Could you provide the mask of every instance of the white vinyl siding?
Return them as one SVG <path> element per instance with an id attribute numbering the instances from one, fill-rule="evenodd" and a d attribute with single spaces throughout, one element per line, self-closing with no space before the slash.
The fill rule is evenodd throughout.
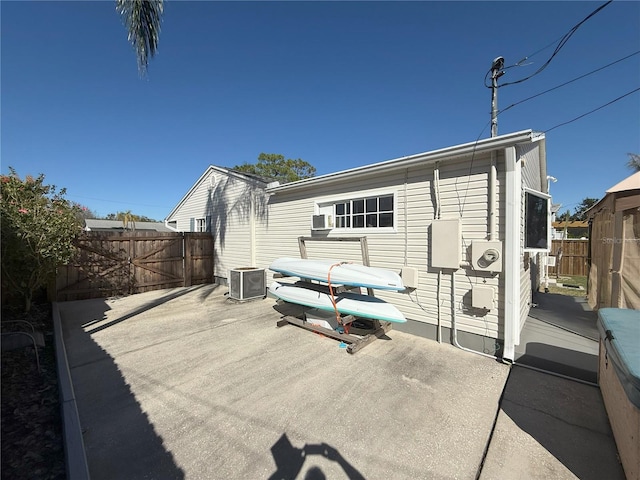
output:
<path id="1" fill-rule="evenodd" d="M 257 217 L 266 215 L 266 196 L 263 185 L 255 181 L 238 175 L 225 173 L 224 170 L 210 167 L 203 175 L 167 220 L 175 223 L 178 231 L 197 231 L 200 224 L 204 224 L 205 231 L 210 231 L 215 238 L 214 249 L 214 276 L 226 278 L 230 268 L 251 266 L 254 255 L 252 251 L 256 246 L 251 244 L 252 229 Z"/>
<path id="2" fill-rule="evenodd" d="M 532 252 L 524 253 L 525 237 L 525 188 L 537 190 L 542 190 L 543 184 L 541 177 L 540 154 L 540 147 L 538 141 L 534 143 L 516 146 L 516 154 L 521 163 L 522 181 L 522 185 L 520 239 L 520 255 L 522 259 L 520 263 L 520 329 L 523 328 L 529 314 L 532 302 L 532 292 L 540 273 L 536 271 L 539 264 L 536 253 Z"/>
<path id="3" fill-rule="evenodd" d="M 546 192 L 546 185 L 543 184 L 540 161 L 540 148 L 539 141 L 527 144 L 516 146 L 516 156 L 521 159 L 522 167 L 522 175 L 523 187 L 543 192 Z"/>
<path id="4" fill-rule="evenodd" d="M 505 321 L 510 321 L 509 340 L 517 342 L 518 334 L 511 327 L 519 312 L 522 326 L 530 308 L 533 262 L 527 261 L 523 249 L 524 227 L 523 203 L 519 220 L 518 245 L 511 245 L 514 235 L 509 236 L 505 229 L 506 197 L 505 148 L 513 149 L 522 168 L 517 171 L 519 191 L 524 192 L 525 187 L 544 191 L 544 142 L 530 141 L 528 136 L 523 146 L 500 139 L 497 151 L 497 177 L 495 193 L 495 238 L 503 242 L 509 238 L 509 248 L 503 243 L 503 252 L 509 252 L 510 271 L 518 283 L 516 261 L 520 266 L 519 284 L 510 289 L 510 302 L 505 301 L 505 273 L 478 272 L 470 268 L 441 271 L 441 282 L 438 286 L 439 270 L 431 267 L 430 226 L 436 214 L 437 198 L 441 219 L 456 218 L 461 220 L 461 260 L 469 262 L 472 241 L 488 239 L 490 151 L 471 149 L 469 145 L 413 156 L 329 175 L 310 180 L 265 190 L 265 184 L 217 167 L 210 167 L 167 218 L 179 231 L 188 231 L 197 218 L 205 218 L 215 239 L 215 276 L 226 278 L 230 268 L 251 266 L 267 269 L 268 282 L 272 281 L 272 274 L 267 268 L 274 259 L 287 256 L 300 257 L 298 238 L 366 237 L 370 264 L 400 272 L 403 266 L 413 267 L 419 271 L 417 289 L 410 294 L 376 291 L 375 295 L 396 305 L 408 319 L 436 326 L 439 306 L 442 327 L 451 327 L 452 307 L 455 311 L 458 329 L 486 337 L 485 351 L 492 352 L 496 346 L 492 339 L 505 339 Z M 392 195 L 393 201 L 393 227 L 335 228 L 335 203 Z M 307 257 L 362 262 L 359 242 L 306 241 Z M 493 287 L 495 291 L 495 307 L 487 311 L 471 308 L 472 290 L 475 285 Z M 312 217 L 319 214 L 331 216 L 329 229 L 312 230 Z M 438 166 L 439 189 L 434 188 L 434 172 Z M 509 314 L 511 319 L 505 319 L 506 303 L 515 307 Z M 451 292 L 453 274 L 457 291 Z M 382 213 L 377 199 L 377 216 Z M 509 149 L 509 161 L 514 161 Z M 440 303 L 435 299 L 440 291 Z"/>
<path id="5" fill-rule="evenodd" d="M 433 165 L 429 164 L 375 175 L 364 175 L 341 182 L 337 181 L 306 188 L 298 191 L 283 191 L 271 196 L 268 223 L 259 231 L 257 237 L 259 266 L 267 267 L 276 258 L 286 256 L 299 257 L 298 236 L 357 237 L 366 235 L 371 265 L 399 272 L 404 264 L 419 269 L 419 287 L 412 295 L 376 291 L 375 295 L 395 304 L 409 319 L 432 324 L 437 324 L 437 307 L 436 298 L 438 278 L 437 271 L 429 267 L 429 227 L 434 218 Z M 472 239 L 486 239 L 487 228 L 489 155 L 474 157 L 472 164 L 470 157 L 440 163 L 440 186 L 441 218 L 462 217 L 462 242 L 463 261 Z M 310 230 L 310 219 L 317 205 L 335 198 L 360 198 L 382 191 L 395 193 L 395 231 L 371 234 L 366 231 L 351 232 L 347 229 L 335 229 L 319 234 Z M 501 335 L 498 312 L 503 310 L 504 300 L 498 293 L 500 289 L 500 275 L 476 274 L 473 270 L 461 269 L 456 272 L 455 305 L 458 329 L 494 338 Z M 311 241 L 306 243 L 308 258 L 325 258 L 361 262 L 360 244 L 356 242 L 340 242 Z M 496 290 L 497 308 L 482 316 L 470 308 L 470 287 L 475 284 L 493 285 Z M 449 327 L 451 320 L 451 273 L 443 273 L 441 287 L 441 318 L 443 326 Z M 504 213 L 498 209 L 498 235 L 504 229 Z M 496 195 L 500 196 L 501 184 L 504 180 L 504 172 L 499 173 Z"/>

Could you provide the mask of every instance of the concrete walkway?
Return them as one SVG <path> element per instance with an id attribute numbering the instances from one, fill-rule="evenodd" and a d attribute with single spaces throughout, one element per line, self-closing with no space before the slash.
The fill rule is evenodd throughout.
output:
<path id="1" fill-rule="evenodd" d="M 541 467 L 548 473 L 562 472 L 561 478 L 596 478 L 581 476 L 588 471 L 608 473 L 597 478 L 622 479 L 608 422 L 602 420 L 602 407 L 597 388 L 513 367 L 442 344 L 393 330 L 352 356 L 338 342 L 292 326 L 274 327 L 280 316 L 272 299 L 240 304 L 227 300 L 225 287 L 205 286 L 151 292 L 118 299 L 58 303 L 91 478 L 95 479 L 178 478 L 211 479 L 325 478 L 414 479 L 535 478 Z M 560 450 L 550 438 L 574 438 L 574 424 L 591 432 L 588 451 Z M 540 424 L 538 416 L 544 413 L 534 392 L 551 401 L 553 392 L 564 395 L 567 410 L 557 409 Z M 581 412 L 577 422 L 573 407 Z"/>

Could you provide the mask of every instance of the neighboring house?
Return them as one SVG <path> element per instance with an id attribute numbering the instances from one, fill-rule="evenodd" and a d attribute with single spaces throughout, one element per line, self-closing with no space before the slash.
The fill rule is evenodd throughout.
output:
<path id="1" fill-rule="evenodd" d="M 552 226 L 553 230 L 552 235 L 552 239 L 556 240 L 571 239 L 583 239 L 588 237 L 589 225 L 587 221 L 553 221 Z"/>
<path id="2" fill-rule="evenodd" d="M 217 216 L 218 222 L 211 232 L 218 237 L 216 228 L 226 230 L 226 241 L 217 258 L 227 268 L 248 266 L 267 268 L 275 258 L 300 255 L 298 237 L 310 237 L 319 240 L 306 242 L 308 257 L 356 261 L 362 259 L 358 242 L 337 242 L 326 239 L 366 236 L 370 265 L 417 273 L 416 288 L 409 294 L 374 292 L 379 297 L 395 304 L 410 321 L 396 328 L 431 338 L 454 338 L 453 333 L 465 347 L 512 360 L 531 305 L 532 292 L 539 287 L 539 266 L 550 247 L 550 199 L 548 194 L 544 135 L 527 130 L 281 185 L 260 184 L 211 166 L 167 218 L 179 231 L 192 229 L 191 219 Z M 229 186 L 216 192 L 217 182 L 229 183 L 240 191 L 232 197 L 243 199 L 245 215 L 231 215 Z M 206 178 L 216 176 L 212 186 Z M 216 268 L 216 275 L 224 274 L 223 270 Z M 233 244 L 228 240 L 233 228 Z"/>
<path id="3" fill-rule="evenodd" d="M 146 231 L 169 232 L 175 231 L 167 227 L 161 222 L 128 222 L 126 229 L 122 220 L 85 219 L 84 231 L 101 232 L 112 232 L 135 231 Z"/>
<path id="4" fill-rule="evenodd" d="M 225 284 L 230 268 L 251 266 L 256 263 L 256 222 L 266 222 L 268 213 L 266 188 L 269 184 L 267 180 L 255 175 L 239 172 L 216 166 L 209 166 L 166 218 L 164 223 L 174 231 L 187 232 L 210 232 L 215 236 L 214 249 L 214 275 L 216 282 Z"/>
<path id="5" fill-rule="evenodd" d="M 606 196 L 588 210 L 587 215 L 590 221 L 590 265 L 588 281 L 588 303 L 594 310 L 606 307 L 640 309 L 640 172 L 637 172 L 606 191 Z"/>

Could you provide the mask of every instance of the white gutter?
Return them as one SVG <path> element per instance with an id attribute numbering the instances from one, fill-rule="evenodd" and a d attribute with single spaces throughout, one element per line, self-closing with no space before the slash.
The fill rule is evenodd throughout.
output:
<path id="1" fill-rule="evenodd" d="M 495 150 L 504 149 L 520 143 L 533 141 L 538 135 L 531 130 L 522 131 L 446 148 L 413 155 L 365 166 L 355 168 L 289 183 L 267 189 L 267 192 L 272 193 L 306 188 L 312 185 L 347 179 L 364 173 L 369 174 L 407 168 L 414 165 L 427 163 Z"/>
<path id="2" fill-rule="evenodd" d="M 505 196 L 506 204 L 505 220 L 504 263 L 505 304 L 504 311 L 504 342 L 503 359 L 513 361 L 515 356 L 515 346 L 520 343 L 520 309 L 521 305 L 520 290 L 520 266 L 521 198 L 522 193 L 521 178 L 521 163 L 517 160 L 515 148 L 511 147 L 505 150 L 506 190 Z"/>

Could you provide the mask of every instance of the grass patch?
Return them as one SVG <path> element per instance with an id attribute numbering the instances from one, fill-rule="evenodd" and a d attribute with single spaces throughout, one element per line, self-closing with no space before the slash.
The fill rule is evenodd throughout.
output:
<path id="1" fill-rule="evenodd" d="M 586 297 L 587 280 L 587 276 L 574 276 L 562 275 L 557 278 L 558 284 L 549 284 L 549 293 L 580 297 Z"/>

